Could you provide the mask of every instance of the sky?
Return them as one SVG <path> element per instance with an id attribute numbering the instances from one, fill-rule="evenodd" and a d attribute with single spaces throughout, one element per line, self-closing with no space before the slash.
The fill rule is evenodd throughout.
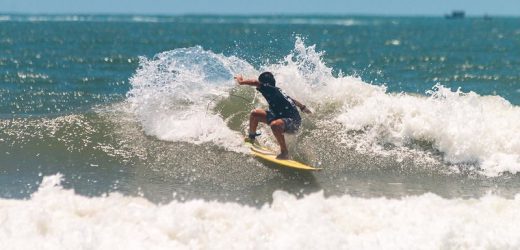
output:
<path id="1" fill-rule="evenodd" d="M 374 15 L 420 15 L 435 16 L 447 14 L 454 10 L 464 10 L 467 15 L 483 15 L 520 16 L 520 0 L 263 0 L 259 1 L 243 0 L 0 0 L 0 13 L 66 14 L 164 14 L 171 15 L 194 14 L 231 14 L 238 15 L 265 14 L 334 14 L 347 15 L 351 14 Z"/>

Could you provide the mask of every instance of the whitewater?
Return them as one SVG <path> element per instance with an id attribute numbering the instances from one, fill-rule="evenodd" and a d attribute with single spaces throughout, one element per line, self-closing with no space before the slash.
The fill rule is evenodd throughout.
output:
<path id="1" fill-rule="evenodd" d="M 218 104 L 215 100 L 219 98 L 230 99 L 234 102 L 244 102 L 229 94 L 235 91 L 247 91 L 235 85 L 233 75 L 244 74 L 254 78 L 261 71 L 273 71 L 279 82 L 279 86 L 292 96 L 314 108 L 316 115 L 307 118 L 314 125 L 310 132 L 317 134 L 332 133 L 341 140 L 334 145 L 338 147 L 347 146 L 354 147 L 358 150 L 385 155 L 392 154 L 397 157 L 407 154 L 420 153 L 425 160 L 433 160 L 428 154 L 438 155 L 452 169 L 469 167 L 487 176 L 496 176 L 506 172 L 514 174 L 520 170 L 520 127 L 520 109 L 499 96 L 481 96 L 473 92 L 465 93 L 459 89 L 453 90 L 437 84 L 423 96 L 387 92 L 385 86 L 367 83 L 354 76 L 344 76 L 342 71 L 335 75 L 332 69 L 323 62 L 323 52 L 317 52 L 314 45 L 306 47 L 302 39 L 297 38 L 294 50 L 280 62 L 263 66 L 258 70 L 246 62 L 236 57 L 226 57 L 198 47 L 170 51 L 159 54 L 151 60 L 142 57 L 140 68 L 131 80 L 133 87 L 128 94 L 131 110 L 140 121 L 146 133 L 162 140 L 197 143 L 210 142 L 222 147 L 239 151 L 241 134 L 245 131 L 248 109 L 243 109 L 225 118 L 221 113 L 210 111 Z M 240 113 L 245 119 L 239 128 L 230 128 L 226 123 Z M 251 96 L 250 92 L 243 95 L 252 100 L 253 106 L 263 105 L 259 95 Z M 263 139 L 263 143 L 274 146 L 274 142 Z M 393 149 L 385 150 L 382 145 L 393 145 Z M 352 132 L 361 133 L 352 137 Z"/>
<path id="2" fill-rule="evenodd" d="M 0 200 L 0 241 L 3 248 L 12 249 L 111 249 L 115 248 L 134 249 L 304 249 L 331 249 L 344 248 L 367 249 L 490 249 L 514 249 L 520 247 L 520 234 L 516 227 L 520 221 L 520 196 L 508 199 L 489 194 L 479 199 L 444 199 L 433 194 L 405 197 L 399 199 L 377 198 L 366 199 L 348 195 L 337 197 L 324 197 L 323 193 L 315 193 L 299 199 L 283 191 L 273 192 L 273 203 L 263 205 L 260 209 L 233 203 L 224 203 L 200 200 L 182 201 L 173 201 L 167 204 L 155 204 L 138 197 L 127 197 L 116 193 L 90 198 L 74 194 L 73 190 L 65 190 L 59 185 L 61 175 L 45 177 L 37 192 L 33 194 L 30 200 Z"/>

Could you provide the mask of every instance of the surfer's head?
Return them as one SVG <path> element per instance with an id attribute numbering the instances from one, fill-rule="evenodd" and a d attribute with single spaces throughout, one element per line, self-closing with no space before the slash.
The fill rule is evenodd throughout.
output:
<path id="1" fill-rule="evenodd" d="M 276 81 L 272 73 L 270 72 L 264 72 L 259 75 L 258 80 L 261 83 L 268 84 L 272 86 L 274 86 L 276 85 Z"/>

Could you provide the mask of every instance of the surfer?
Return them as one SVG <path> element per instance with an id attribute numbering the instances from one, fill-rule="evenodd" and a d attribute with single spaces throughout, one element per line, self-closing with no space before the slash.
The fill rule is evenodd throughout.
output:
<path id="1" fill-rule="evenodd" d="M 301 118 L 299 113 L 297 107 L 302 111 L 309 114 L 312 113 L 305 105 L 285 94 L 280 88 L 276 87 L 276 80 L 271 72 L 264 72 L 259 75 L 258 80 L 254 79 L 245 79 L 240 75 L 234 76 L 239 85 L 246 85 L 255 86 L 258 91 L 262 94 L 269 104 L 269 109 L 265 110 L 259 108 L 252 111 L 250 115 L 249 132 L 248 138 L 246 138 L 246 142 L 255 143 L 257 135 L 256 130 L 259 122 L 269 124 L 276 139 L 280 147 L 280 154 L 275 158 L 280 159 L 289 159 L 289 153 L 285 142 L 284 133 L 295 133 L 299 128 L 301 124 Z"/>

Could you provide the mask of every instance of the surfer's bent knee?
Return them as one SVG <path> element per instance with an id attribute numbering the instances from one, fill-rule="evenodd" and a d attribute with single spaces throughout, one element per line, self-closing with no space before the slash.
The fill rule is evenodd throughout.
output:
<path id="1" fill-rule="evenodd" d="M 261 109 L 253 109 L 250 114 L 253 116 L 262 116 L 263 114 L 263 110 Z"/>
<path id="2" fill-rule="evenodd" d="M 273 121 L 269 124 L 270 126 L 273 131 L 277 130 L 281 132 L 283 132 L 284 128 L 284 122 L 282 119 L 278 119 Z"/>

